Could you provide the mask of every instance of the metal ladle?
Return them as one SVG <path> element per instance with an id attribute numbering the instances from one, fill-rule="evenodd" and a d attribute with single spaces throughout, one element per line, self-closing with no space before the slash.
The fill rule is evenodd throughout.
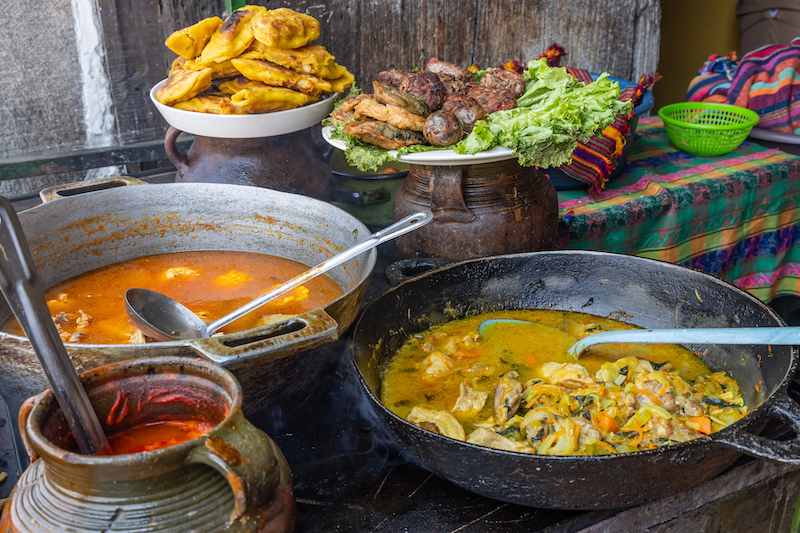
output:
<path id="1" fill-rule="evenodd" d="M 26 335 L 44 370 L 52 391 L 65 417 L 81 453 L 91 455 L 110 453 L 110 448 L 101 425 L 62 342 L 49 311 L 34 264 L 32 256 L 15 210 L 8 199 L 0 197 L 0 278 L 0 289 Z"/>
<path id="2" fill-rule="evenodd" d="M 569 354 L 578 359 L 587 348 L 594 345 L 603 344 L 701 344 L 736 345 L 752 344 L 757 345 L 800 345 L 800 327 L 750 327 L 748 328 L 700 328 L 678 329 L 646 329 L 605 331 L 592 334 L 578 341 L 567 350 Z M 490 327 L 499 323 L 525 323 L 538 326 L 535 322 L 516 319 L 488 319 L 479 324 L 479 333 L 484 336 Z"/>
<path id="3" fill-rule="evenodd" d="M 752 327 L 748 328 L 706 328 L 672 329 L 620 330 L 599 332 L 588 336 L 582 339 L 569 348 L 568 353 L 577 359 L 587 347 L 599 344 L 622 343 L 651 344 L 703 344 L 736 345 L 752 344 L 757 345 L 800 345 L 800 327 Z"/>
<path id="4" fill-rule="evenodd" d="M 411 215 L 371 235 L 363 241 L 299 275 L 279 285 L 241 307 L 218 319 L 208 323 L 202 320 L 190 310 L 178 302 L 160 293 L 145 288 L 132 288 L 127 290 L 125 295 L 126 309 L 131 320 L 145 335 L 159 341 L 202 338 L 208 337 L 221 328 L 274 299 L 282 294 L 335 267 L 381 244 L 420 227 L 432 221 L 432 213 L 420 212 Z"/>

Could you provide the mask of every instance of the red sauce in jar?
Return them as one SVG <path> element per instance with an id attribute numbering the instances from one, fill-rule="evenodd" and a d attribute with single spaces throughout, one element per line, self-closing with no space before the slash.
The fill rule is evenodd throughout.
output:
<path id="1" fill-rule="evenodd" d="M 113 455 L 122 455 L 154 450 L 182 443 L 204 434 L 213 429 L 214 425 L 206 421 L 185 419 L 160 420 L 139 424 L 120 432 L 112 434 L 107 436 Z"/>

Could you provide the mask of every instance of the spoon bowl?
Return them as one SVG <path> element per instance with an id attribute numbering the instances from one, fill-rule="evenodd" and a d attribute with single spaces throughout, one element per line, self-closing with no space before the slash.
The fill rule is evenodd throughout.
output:
<path id="1" fill-rule="evenodd" d="M 127 290 L 125 296 L 126 310 L 132 322 L 147 336 L 159 341 L 206 338 L 228 324 L 274 299 L 288 291 L 381 244 L 420 227 L 431 221 L 433 217 L 430 212 L 420 212 L 411 215 L 369 236 L 364 240 L 301 274 L 277 286 L 241 307 L 222 317 L 211 322 L 205 322 L 187 308 L 175 300 L 157 292 L 142 288 L 132 288 Z"/>

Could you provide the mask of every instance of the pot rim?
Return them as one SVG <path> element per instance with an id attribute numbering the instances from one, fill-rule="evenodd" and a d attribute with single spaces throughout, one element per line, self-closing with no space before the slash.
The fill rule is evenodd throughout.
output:
<path id="1" fill-rule="evenodd" d="M 199 445 L 202 439 L 207 438 L 208 432 L 194 438 L 175 445 L 148 451 L 117 455 L 87 455 L 63 449 L 57 446 L 44 436 L 40 426 L 33 424 L 32 419 L 43 415 L 45 410 L 58 409 L 58 404 L 51 389 L 47 389 L 40 394 L 27 401 L 35 401 L 25 422 L 25 430 L 33 446 L 60 462 L 73 466 L 105 466 L 114 465 L 122 458 L 131 463 L 149 465 L 167 456 L 184 456 Z M 241 386 L 232 373 L 221 366 L 206 360 L 179 356 L 157 356 L 112 363 L 95 368 L 81 374 L 80 378 L 83 384 L 91 389 L 93 381 L 114 368 L 139 370 L 132 375 L 147 374 L 149 365 L 159 365 L 175 368 L 178 373 L 181 367 L 189 367 L 194 370 L 191 374 L 199 377 L 211 375 L 216 378 L 215 383 L 226 391 L 230 397 L 226 416 L 216 424 L 212 430 L 232 422 L 241 412 L 243 393 Z M 97 382 L 103 384 L 109 380 L 101 379 Z"/>
<path id="2" fill-rule="evenodd" d="M 425 437 L 448 443 L 457 443 L 475 451 L 513 457 L 517 459 L 524 458 L 543 461 L 575 461 L 593 463 L 598 461 L 609 462 L 623 460 L 627 457 L 636 457 L 660 455 L 675 450 L 679 451 L 692 447 L 712 444 L 727 445 L 720 437 L 743 431 L 770 412 L 772 403 L 781 393 L 788 398 L 788 386 L 797 370 L 799 355 L 797 347 L 790 347 L 791 355 L 786 374 L 770 395 L 760 404 L 734 423 L 718 431 L 684 442 L 672 444 L 649 450 L 603 455 L 542 455 L 490 448 L 455 439 L 422 429 L 397 415 L 382 403 L 369 386 L 357 362 L 356 343 L 351 341 L 348 349 L 350 353 L 350 362 L 355 371 L 362 389 L 367 395 L 372 404 L 379 407 L 384 416 L 388 415 L 394 423 L 398 422 L 415 432 L 426 432 Z M 364 307 L 354 325 L 353 336 L 359 330 L 371 307 L 389 294 L 403 289 L 406 285 L 437 273 L 472 263 L 493 261 L 512 258 L 551 255 L 610 256 L 618 256 L 622 254 L 585 250 L 554 250 L 503 255 L 464 260 L 437 267 L 419 276 L 405 280 L 371 301 Z M 664 261 L 636 256 L 625 256 L 631 259 L 664 264 L 669 267 L 690 270 L 731 289 L 764 307 L 781 328 L 787 325 L 778 314 L 749 293 L 721 279 L 691 267 L 685 267 Z"/>

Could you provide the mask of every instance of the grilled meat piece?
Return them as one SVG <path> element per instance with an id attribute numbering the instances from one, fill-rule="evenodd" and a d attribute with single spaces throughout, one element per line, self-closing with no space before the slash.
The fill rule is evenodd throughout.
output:
<path id="1" fill-rule="evenodd" d="M 515 72 L 502 69 L 497 69 L 486 72 L 479 82 L 481 86 L 491 87 L 508 91 L 514 94 L 514 98 L 518 98 L 525 92 L 526 83 L 523 76 Z"/>
<path id="2" fill-rule="evenodd" d="M 465 82 L 456 78 L 442 74 L 439 75 L 439 77 L 447 91 L 448 97 L 454 96 L 465 95 L 470 88 L 477 85 L 474 81 Z"/>
<path id="3" fill-rule="evenodd" d="M 419 131 L 423 131 L 423 127 L 426 123 L 425 118 L 419 115 L 414 114 L 403 108 L 391 104 L 387 105 L 380 103 L 374 99 L 363 99 L 355 108 L 355 119 L 366 117 L 373 118 L 380 121 L 388 123 L 398 128 Z"/>
<path id="4" fill-rule="evenodd" d="M 474 74 L 468 70 L 451 63 L 434 59 L 428 62 L 426 69 L 437 74 L 440 78 L 444 75 L 466 83 L 474 80 Z"/>
<path id="5" fill-rule="evenodd" d="M 470 97 L 465 95 L 455 95 L 447 98 L 440 109 L 452 112 L 462 125 L 462 130 L 466 133 L 471 132 L 476 122 L 485 118 L 486 114 L 484 110 L 477 101 Z"/>
<path id="6" fill-rule="evenodd" d="M 400 91 L 414 95 L 423 99 L 431 111 L 439 109 L 447 96 L 447 91 L 439 78 L 435 73 L 426 71 L 410 73 L 407 79 L 402 85 L 398 87 Z"/>
<path id="7" fill-rule="evenodd" d="M 492 87 L 479 85 L 469 89 L 467 95 L 476 101 L 483 108 L 487 115 L 498 111 L 512 109 L 516 107 L 516 98 L 512 92 Z"/>
<path id="8" fill-rule="evenodd" d="M 462 134 L 462 128 L 460 123 L 455 114 L 449 111 L 439 110 L 434 112 L 425 120 L 423 132 L 425 138 L 431 145 L 443 147 L 452 145 L 461 140 Z"/>
<path id="9" fill-rule="evenodd" d="M 406 81 L 410 73 L 395 68 L 388 71 L 379 72 L 377 76 L 377 82 L 386 83 L 398 88 Z"/>
<path id="10" fill-rule="evenodd" d="M 343 127 L 344 133 L 355 136 L 366 142 L 377 145 L 389 150 L 397 149 L 406 146 L 424 143 L 424 137 L 420 133 L 410 130 L 401 129 L 385 122 L 381 122 L 373 119 L 362 119 L 350 122 Z"/>
<path id="11" fill-rule="evenodd" d="M 373 86 L 375 99 L 382 104 L 393 105 L 404 109 L 419 116 L 426 117 L 430 114 L 430 110 L 424 100 L 416 96 L 402 92 L 391 84 L 374 81 Z"/>

